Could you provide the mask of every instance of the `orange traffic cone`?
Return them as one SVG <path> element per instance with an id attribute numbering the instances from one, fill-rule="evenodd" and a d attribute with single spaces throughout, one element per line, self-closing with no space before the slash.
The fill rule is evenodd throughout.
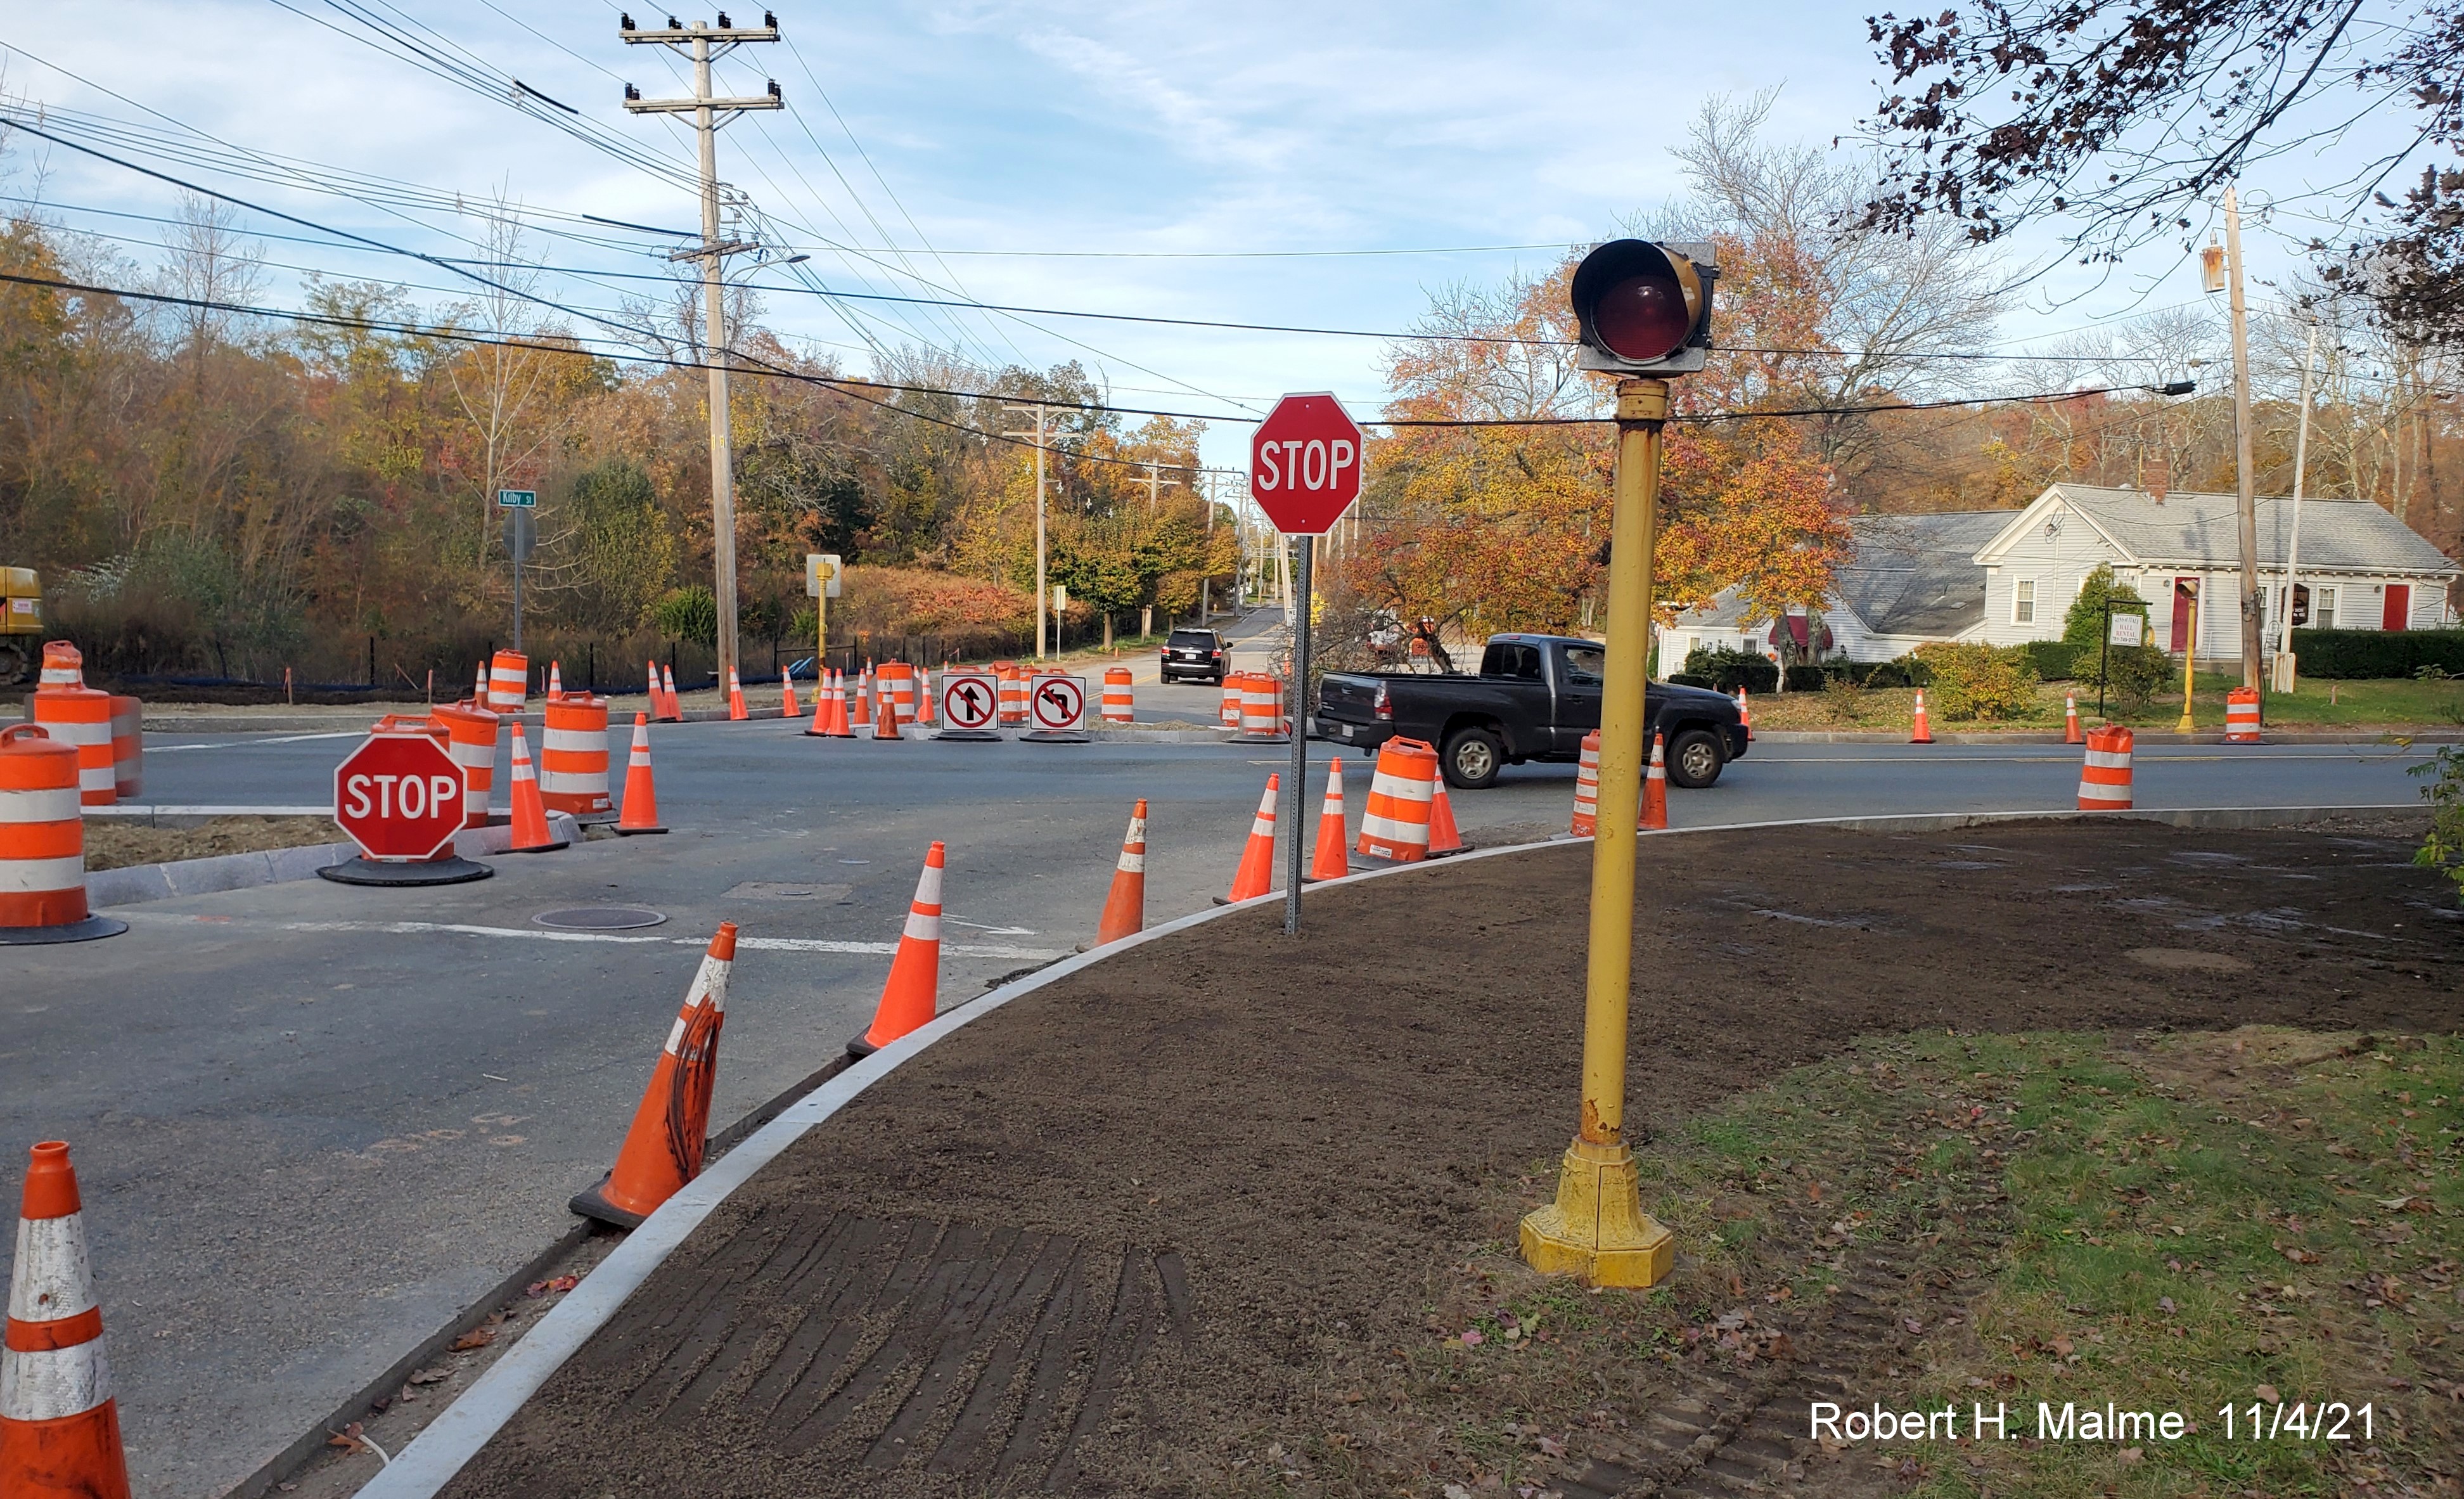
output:
<path id="1" fill-rule="evenodd" d="M 1330 761 L 1324 801 L 1322 805 L 1311 867 L 1305 877 L 1309 882 L 1346 877 L 1349 872 L 1347 849 L 1349 846 L 1345 821 L 1346 810 L 1340 756 Z"/>
<path id="2" fill-rule="evenodd" d="M 620 835 L 663 834 L 669 830 L 659 823 L 647 727 L 647 714 L 636 713 L 622 807 L 615 829 Z"/>
<path id="3" fill-rule="evenodd" d="M 1227 896 L 1218 898 L 1217 904 L 1230 904 L 1270 893 L 1273 884 L 1273 857 L 1280 775 L 1270 775 Z"/>
<path id="4" fill-rule="evenodd" d="M 847 1045 L 848 1053 L 859 1060 L 930 1023 L 936 1012 L 944 850 L 942 842 L 932 843 L 894 959 L 870 1028 Z"/>
<path id="5" fill-rule="evenodd" d="M 1147 801 L 1136 802 L 1116 865 L 1115 872 L 1100 920 L 1095 945 L 1100 946 L 1143 930 L 1145 896 L 1145 870 Z"/>
<path id="6" fill-rule="evenodd" d="M 848 707 L 847 683 L 843 672 L 833 672 L 831 676 L 829 719 L 827 731 L 830 737 L 853 738 Z"/>
<path id="7" fill-rule="evenodd" d="M 1920 687 L 1915 694 L 1911 743 L 1925 744 L 1935 742 L 1930 731 L 1924 693 Z"/>
<path id="8" fill-rule="evenodd" d="M 723 921 L 712 940 L 664 1046 L 612 1170 L 596 1184 L 570 1200 L 569 1209 L 582 1216 L 626 1228 L 634 1227 L 702 1171 L 718 1047 L 737 928 Z"/>
<path id="9" fill-rule="evenodd" d="M 793 720 L 801 716 L 791 677 L 788 672 L 782 668 L 781 675 L 782 693 L 782 717 Z"/>
<path id="10" fill-rule="evenodd" d="M 1437 857 L 1462 850 L 1464 846 L 1452 814 L 1445 783 L 1441 775 L 1434 784 L 1430 815 L 1430 833 L 1427 853 L 1429 857 Z"/>
<path id="11" fill-rule="evenodd" d="M 873 726 L 873 716 L 869 680 L 869 670 L 860 674 L 847 695 L 848 719 L 847 724 L 850 735 Z"/>
<path id="12" fill-rule="evenodd" d="M 1741 682 L 1736 692 L 1735 700 L 1739 714 L 1740 725 L 1745 731 L 1749 740 L 1753 738 L 1751 720 L 1747 690 Z"/>
<path id="13" fill-rule="evenodd" d="M 1654 733 L 1652 750 L 1643 789 L 1639 827 L 1644 830 L 1663 830 L 1668 827 L 1665 771 L 1662 735 Z"/>
<path id="14" fill-rule="evenodd" d="M 506 851 L 515 853 L 555 851 L 568 847 L 567 841 L 554 837 L 546 819 L 544 804 L 520 721 L 517 718 L 512 721 L 512 780 L 510 799 L 513 842 Z"/>
<path id="15" fill-rule="evenodd" d="M 97 1299 L 92 1284 L 79 1191 L 66 1142 L 47 1141 L 33 1145 L 26 1177 L 0 1362 L 0 1493 L 11 1499 L 127 1499 L 131 1492 Z"/>
<path id="16" fill-rule="evenodd" d="M 2084 744 L 2085 738 L 2079 716 L 2075 693 L 2065 694 L 2066 730 L 2063 742 L 2071 744 Z"/>
<path id="17" fill-rule="evenodd" d="M 728 674 L 729 701 L 729 715 L 731 721 L 742 721 L 749 716 L 744 700 L 737 669 L 731 668 Z"/>
<path id="18" fill-rule="evenodd" d="M 647 662 L 647 698 L 649 705 L 648 713 L 652 716 L 663 719 L 667 716 L 664 698 L 660 690 L 658 669 L 655 662 Z"/>
<path id="19" fill-rule="evenodd" d="M 898 741 L 904 738 L 899 731 L 899 716 L 894 696 L 884 691 L 880 695 L 879 711 L 875 720 L 875 740 Z"/>
<path id="20" fill-rule="evenodd" d="M 477 668 L 473 700 L 473 706 L 485 708 L 490 706 L 489 688 L 489 660 L 482 659 Z"/>
<path id="21" fill-rule="evenodd" d="M 830 694 L 828 689 L 828 673 L 826 669 L 817 669 L 817 677 L 813 699 L 813 711 L 806 728 L 803 732 L 805 737 L 828 737 Z"/>

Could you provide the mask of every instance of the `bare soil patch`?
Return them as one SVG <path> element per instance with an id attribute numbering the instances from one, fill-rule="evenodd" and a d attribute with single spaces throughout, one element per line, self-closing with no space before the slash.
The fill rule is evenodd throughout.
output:
<path id="1" fill-rule="evenodd" d="M 85 868 L 96 871 L 341 842 L 344 836 L 329 818 L 231 816 L 211 818 L 191 827 L 159 827 L 108 818 L 87 818 L 84 827 Z"/>
<path id="2" fill-rule="evenodd" d="M 1752 1159 L 1726 1184 L 1670 1176 L 1660 1184 L 1685 1251 L 1670 1289 L 1598 1296 L 1525 1277 L 1509 1247 L 1514 1216 L 1539 1201 L 1573 1121 L 1590 846 L 1575 845 L 1426 869 L 1312 896 L 1303 937 L 1282 937 L 1279 911 L 1245 912 L 1072 976 L 950 1037 L 798 1143 L 718 1210 L 447 1490 L 458 1496 L 668 1494 L 809 1495 L 1696 1492 L 1789 1474 L 1797 1459 L 1771 1413 L 1898 1366 L 2009 1232 L 2000 1166 L 2018 1146 L 1996 1080 L 1893 1091 L 1870 1129 L 1808 1116 L 1805 1158 Z M 1890 836 L 1819 828 L 1645 840 L 1634 1000 L 1632 1124 L 1645 1159 L 1694 1152 L 1728 1099 L 1875 1037 L 1912 1032 L 2220 1030 L 2254 1023 L 2347 1033 L 2453 1030 L 2464 939 L 2452 892 L 2391 837 L 2065 822 Z M 1450 1360 L 1551 1341 L 1609 1302 L 1612 1328 L 1662 1329 L 1651 1341 L 1606 1341 L 1521 1383 Z M 1887 1488 L 1901 1477 L 1865 1455 L 1826 1465 L 1813 1493 Z M 2149 966 L 2123 955 L 2160 947 L 2242 959 L 2255 973 Z M 1912 1132 L 1958 1132 L 1956 1159 Z M 1872 1200 L 1850 1223 L 1842 1194 Z"/>

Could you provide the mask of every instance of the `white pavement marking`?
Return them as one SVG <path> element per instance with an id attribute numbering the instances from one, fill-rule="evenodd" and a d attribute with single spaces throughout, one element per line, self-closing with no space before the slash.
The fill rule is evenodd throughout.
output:
<path id="1" fill-rule="evenodd" d="M 365 738 L 366 730 L 351 730 L 243 740 L 226 743 L 194 743 L 146 747 L 146 754 L 157 754 L 192 750 L 250 748 L 264 745 L 283 744 L 341 738 Z"/>
<path id="2" fill-rule="evenodd" d="M 708 938 L 701 937 L 679 937 L 498 927 L 475 924 L 417 921 L 279 921 L 191 914 L 132 913 L 141 920 L 238 926 L 303 933 L 378 933 L 391 935 L 445 934 L 559 942 L 707 946 Z M 769 951 L 892 956 L 899 950 L 897 942 L 738 936 L 738 947 Z M 1060 951 L 1000 945 L 947 943 L 944 950 L 955 956 L 1049 960 L 1067 956 Z"/>

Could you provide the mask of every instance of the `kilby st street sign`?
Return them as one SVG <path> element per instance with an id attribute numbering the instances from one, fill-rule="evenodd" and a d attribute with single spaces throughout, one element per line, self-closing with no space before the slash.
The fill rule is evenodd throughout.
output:
<path id="1" fill-rule="evenodd" d="M 1253 435 L 1250 494 L 1279 531 L 1289 536 L 1325 535 L 1358 496 L 1361 486 L 1362 433 L 1331 392 L 1285 394 Z"/>
<path id="2" fill-rule="evenodd" d="M 373 861 L 416 861 L 431 858 L 447 849 L 464 824 L 466 784 L 462 771 L 437 740 L 425 733 L 381 733 L 372 735 L 339 764 L 335 774 L 335 821 Z"/>

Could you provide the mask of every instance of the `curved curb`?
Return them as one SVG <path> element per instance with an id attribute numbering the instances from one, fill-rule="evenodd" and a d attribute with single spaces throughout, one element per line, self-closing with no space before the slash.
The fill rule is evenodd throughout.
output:
<path id="1" fill-rule="evenodd" d="M 1239 903 L 1203 910 L 1055 963 L 937 1016 L 935 1020 L 827 1081 L 727 1153 L 655 1212 L 357 1493 L 360 1499 L 431 1499 L 495 1437 L 530 1397 L 611 1319 L 624 1303 L 723 1201 L 801 1136 L 932 1044 L 1027 994 L 1137 946 L 1284 898 L 1278 891 Z M 1943 830 L 1997 823 L 2071 819 L 2163 822 L 2190 827 L 2277 827 L 2340 815 L 2420 809 L 2416 804 L 2376 804 L 2343 806 L 2138 809 L 2123 812 L 2082 812 L 2076 809 L 1891 815 L 1715 825 L 1656 831 L 1651 837 L 1823 826 L 1880 832 Z M 1468 850 L 1444 858 L 1355 872 L 1312 886 L 1319 890 L 1496 856 L 1591 841 L 1561 839 Z"/>

